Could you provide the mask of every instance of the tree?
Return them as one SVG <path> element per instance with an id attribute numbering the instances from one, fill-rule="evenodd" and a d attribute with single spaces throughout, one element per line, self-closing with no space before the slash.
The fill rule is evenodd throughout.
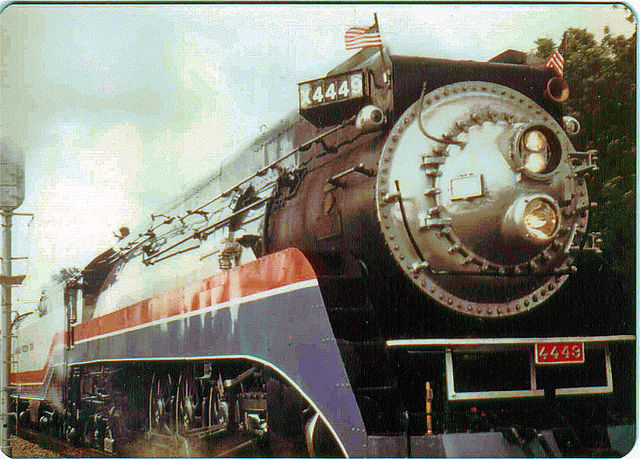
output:
<path id="1" fill-rule="evenodd" d="M 564 76 L 570 88 L 570 97 L 566 104 L 565 112 L 579 119 L 582 125 L 582 132 L 572 140 L 578 150 L 598 149 L 600 171 L 591 179 L 590 190 L 591 199 L 600 205 L 592 212 L 590 231 L 598 231 L 602 233 L 604 256 L 614 270 L 621 275 L 631 298 L 635 298 L 635 259 L 636 239 L 635 184 L 636 136 L 636 33 L 629 37 L 611 35 L 609 28 L 605 28 L 605 34 L 599 44 L 587 29 L 569 28 L 564 35 Z M 536 41 L 535 55 L 546 58 L 554 51 L 553 42 L 550 38 L 541 38 Z"/>
<path id="2" fill-rule="evenodd" d="M 51 306 L 56 304 L 56 298 L 61 291 L 69 284 L 77 281 L 81 271 L 78 268 L 73 267 L 69 268 L 61 268 L 58 272 L 51 275 L 51 282 L 43 289 L 36 309 L 40 317 L 41 317 L 48 313 Z"/>
<path id="3" fill-rule="evenodd" d="M 80 272 L 79 268 L 72 267 L 70 268 L 63 268 L 58 272 L 52 275 L 51 278 L 55 283 L 66 283 L 72 280 L 77 277 Z"/>
<path id="4" fill-rule="evenodd" d="M 556 46 L 553 40 L 549 38 L 540 38 L 535 41 L 537 47 L 535 55 L 542 58 L 546 59 L 552 54 L 556 47 Z"/>

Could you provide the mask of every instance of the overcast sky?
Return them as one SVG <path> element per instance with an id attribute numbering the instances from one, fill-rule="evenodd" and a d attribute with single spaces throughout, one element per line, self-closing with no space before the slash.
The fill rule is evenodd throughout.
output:
<path id="1" fill-rule="evenodd" d="M 0 135 L 25 154 L 26 188 L 25 202 L 17 211 L 35 213 L 33 224 L 23 217 L 14 218 L 14 256 L 30 256 L 29 262 L 15 261 L 14 272 L 29 274 L 25 287 L 15 290 L 23 310 L 32 308 L 42 282 L 61 267 L 82 266 L 114 243 L 113 232 L 122 225 L 135 226 L 163 203 L 212 169 L 222 154 L 240 148 L 266 127 L 297 107 L 297 82 L 319 77 L 354 53 L 344 50 L 343 35 L 348 26 L 373 24 L 373 12 L 377 12 L 382 38 L 391 53 L 457 59 L 487 60 L 508 48 L 530 51 L 538 37 L 550 37 L 558 44 L 566 27 L 586 28 L 600 38 L 605 24 L 616 34 L 630 35 L 636 26 L 625 21 L 628 10 L 604 5 L 265 5 L 27 6 L 14 4 L 0 14 L 1 41 Z"/>

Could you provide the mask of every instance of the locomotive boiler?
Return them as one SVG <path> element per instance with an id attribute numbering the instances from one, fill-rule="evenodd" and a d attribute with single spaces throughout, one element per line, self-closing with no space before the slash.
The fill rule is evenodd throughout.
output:
<path id="1" fill-rule="evenodd" d="M 598 262 L 598 235 L 589 231 L 588 176 L 596 171 L 596 151 L 576 151 L 567 134 L 575 132 L 576 120 L 563 118 L 562 105 L 570 89 L 552 70 L 520 63 L 455 61 L 388 55 L 385 50 L 365 49 L 321 78 L 299 83 L 300 108 L 237 154 L 226 157 L 208 177 L 152 217 L 149 224 L 127 234 L 114 247 L 98 256 L 58 292 L 59 312 L 20 330 L 19 370 L 14 375 L 19 421 L 110 452 L 143 437 L 157 443 L 177 438 L 248 438 L 263 454 L 351 456 L 488 456 L 623 454 L 633 445 L 634 340 L 632 311 L 621 297 L 613 275 Z"/>

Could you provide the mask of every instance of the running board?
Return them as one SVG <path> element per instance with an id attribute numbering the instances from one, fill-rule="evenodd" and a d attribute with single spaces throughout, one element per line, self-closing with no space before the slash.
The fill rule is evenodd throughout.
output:
<path id="1" fill-rule="evenodd" d="M 606 378 L 606 385 L 575 387 L 559 387 L 554 389 L 556 396 L 612 394 L 613 390 L 613 381 L 611 359 L 609 344 L 613 344 L 636 341 L 635 335 L 616 335 L 609 336 L 554 337 L 546 338 L 497 338 L 425 339 L 409 339 L 387 340 L 386 345 L 391 349 L 405 349 L 412 351 L 444 352 L 447 396 L 448 401 L 464 401 L 545 397 L 545 391 L 537 386 L 536 364 L 534 350 L 536 345 L 548 343 L 560 344 L 565 343 L 583 343 L 585 349 L 604 349 L 604 366 Z M 529 389 L 476 391 L 456 391 L 453 353 L 468 354 L 493 353 L 505 351 L 523 351 L 529 353 Z"/>

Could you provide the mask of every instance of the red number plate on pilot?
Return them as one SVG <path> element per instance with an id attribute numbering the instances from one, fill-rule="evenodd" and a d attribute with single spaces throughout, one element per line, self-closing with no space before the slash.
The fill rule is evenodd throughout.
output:
<path id="1" fill-rule="evenodd" d="M 584 363 L 585 359 L 584 354 L 584 344 L 581 342 L 559 342 L 555 343 L 552 342 L 548 343 L 535 343 L 535 363 L 539 365 L 560 364 L 565 364 Z"/>

